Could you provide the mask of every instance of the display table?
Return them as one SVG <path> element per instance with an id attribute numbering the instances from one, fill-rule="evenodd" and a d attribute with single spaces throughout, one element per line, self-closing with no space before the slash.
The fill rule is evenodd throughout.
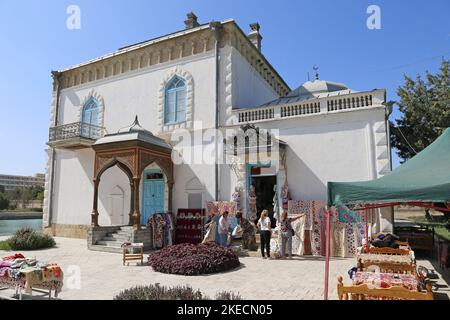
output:
<path id="1" fill-rule="evenodd" d="M 360 260 L 364 263 L 374 262 L 375 263 L 379 262 L 388 263 L 411 264 L 415 264 L 415 258 L 413 254 L 403 255 L 382 254 L 372 253 L 358 253 L 356 258 L 358 262 Z"/>
<path id="2" fill-rule="evenodd" d="M 415 275 L 405 274 L 384 273 L 374 272 L 356 272 L 356 273 L 353 279 L 353 284 L 355 285 L 366 284 L 374 286 L 374 288 L 386 288 L 394 286 L 402 286 L 407 289 L 412 290 L 418 290 L 419 281 Z"/>
<path id="3" fill-rule="evenodd" d="M 56 264 L 49 264 L 38 261 L 32 258 L 27 258 L 20 254 L 16 254 L 13 256 L 5 257 L 0 260 L 0 289 L 10 289 L 15 290 L 15 294 L 19 294 L 19 299 L 22 299 L 22 293 L 24 290 L 26 294 L 32 295 L 34 291 L 45 293 L 51 298 L 53 292 L 55 297 L 57 297 L 63 286 L 63 273 L 60 267 Z"/>
<path id="4" fill-rule="evenodd" d="M 140 260 L 141 261 L 141 265 L 143 265 L 143 261 L 144 245 L 143 243 L 125 243 L 122 245 L 123 253 L 123 264 L 124 266 L 126 262 L 128 266 L 130 261 Z M 137 253 L 134 251 L 138 251 Z"/>

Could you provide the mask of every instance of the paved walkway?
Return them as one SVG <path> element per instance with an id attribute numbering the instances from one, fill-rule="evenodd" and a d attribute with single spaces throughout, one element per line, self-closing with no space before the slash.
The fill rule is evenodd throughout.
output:
<path id="1" fill-rule="evenodd" d="M 169 275 L 155 272 L 148 266 L 137 266 L 134 262 L 127 266 L 122 266 L 120 254 L 97 252 L 87 250 L 86 240 L 63 238 L 55 238 L 58 247 L 51 249 L 25 252 L 25 256 L 30 256 L 48 262 L 58 262 L 65 272 L 65 281 L 63 290 L 58 297 L 62 299 L 110 299 L 122 290 L 133 286 L 158 283 L 169 286 L 186 284 L 199 289 L 208 296 L 213 297 L 217 291 L 223 290 L 237 292 L 245 299 L 323 299 L 324 267 L 324 258 L 306 257 L 298 257 L 293 260 L 264 260 L 260 258 L 250 257 L 240 258 L 242 266 L 236 270 L 224 273 L 189 277 L 185 276 Z M 330 267 L 330 299 L 337 299 L 336 288 L 338 275 L 342 275 L 348 280 L 347 271 L 354 263 L 354 259 L 346 258 L 336 258 L 331 260 Z M 440 291 L 447 299 L 450 292 L 448 286 L 438 273 L 436 273 Z M 73 276 L 78 270 L 80 271 L 80 289 L 76 288 L 78 278 Z M 433 269 L 429 261 L 418 261 L 418 264 Z M 0 256 L 5 256 L 11 252 L 0 251 Z"/>

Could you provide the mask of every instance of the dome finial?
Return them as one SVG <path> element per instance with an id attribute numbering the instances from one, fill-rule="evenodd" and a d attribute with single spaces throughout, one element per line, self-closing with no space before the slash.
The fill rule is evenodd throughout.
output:
<path id="1" fill-rule="evenodd" d="M 314 63 L 313 69 L 315 73 L 315 80 L 319 80 L 319 78 L 318 69 L 319 69 L 317 65 L 315 64 Z"/>

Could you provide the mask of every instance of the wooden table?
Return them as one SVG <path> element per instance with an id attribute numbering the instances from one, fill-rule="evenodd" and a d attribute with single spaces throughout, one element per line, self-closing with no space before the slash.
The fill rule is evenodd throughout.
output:
<path id="1" fill-rule="evenodd" d="M 141 265 L 143 265 L 144 248 L 144 244 L 142 243 L 127 243 L 129 244 L 124 244 L 122 245 L 123 251 L 123 265 L 125 265 L 126 261 L 129 266 L 129 261 L 139 260 L 141 261 Z M 135 254 L 135 249 L 139 249 L 137 254 L 136 252 Z"/>
<path id="2" fill-rule="evenodd" d="M 356 272 L 356 273 L 353 279 L 353 284 L 355 285 L 366 284 L 371 285 L 377 288 L 387 288 L 393 286 L 402 286 L 410 290 L 418 290 L 418 285 L 419 283 L 417 278 L 415 275 L 405 274 L 382 273 L 376 272 Z"/>

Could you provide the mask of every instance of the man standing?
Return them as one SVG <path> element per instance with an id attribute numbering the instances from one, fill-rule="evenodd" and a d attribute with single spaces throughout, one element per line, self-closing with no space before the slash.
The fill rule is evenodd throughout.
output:
<path id="1" fill-rule="evenodd" d="M 227 247 L 228 245 L 228 240 L 227 242 L 229 230 L 229 224 L 227 219 L 228 217 L 228 211 L 224 211 L 219 220 L 219 226 L 218 230 L 219 238 L 219 245 Z"/>

